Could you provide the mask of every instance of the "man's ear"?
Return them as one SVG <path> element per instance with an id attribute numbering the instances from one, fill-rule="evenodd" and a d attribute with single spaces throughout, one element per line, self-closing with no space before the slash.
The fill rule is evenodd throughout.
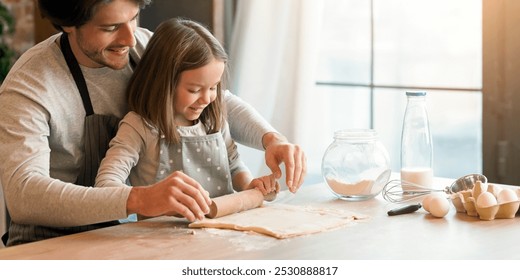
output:
<path id="1" fill-rule="evenodd" d="M 75 29 L 75 27 L 71 26 L 69 26 L 65 27 L 67 26 L 62 26 L 62 28 L 64 32 L 69 34 L 70 33 L 74 30 L 72 29 Z"/>

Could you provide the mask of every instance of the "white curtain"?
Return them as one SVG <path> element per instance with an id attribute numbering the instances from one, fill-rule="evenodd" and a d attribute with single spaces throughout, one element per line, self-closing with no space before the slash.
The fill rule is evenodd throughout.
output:
<path id="1" fill-rule="evenodd" d="M 324 101 L 315 91 L 315 74 L 317 55 L 317 45 L 320 36 L 323 1 L 318 0 L 241 0 L 237 2 L 237 13 L 230 48 L 230 56 L 231 90 L 253 106 L 278 130 L 292 142 L 303 146 L 308 157 L 309 171 L 313 173 L 319 172 L 323 150 L 313 148 L 313 143 L 333 140 L 331 136 L 321 132 L 327 131 L 327 123 L 321 119 Z M 263 153 L 240 147 L 242 156 L 254 175 L 268 174 L 268 170 L 264 162 Z"/>

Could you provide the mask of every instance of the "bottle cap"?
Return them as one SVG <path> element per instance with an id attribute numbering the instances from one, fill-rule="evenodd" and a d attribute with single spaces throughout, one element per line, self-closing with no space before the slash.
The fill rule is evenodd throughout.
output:
<path id="1" fill-rule="evenodd" d="M 426 94 L 426 92 L 416 91 L 418 92 L 406 92 L 406 95 L 409 96 L 425 96 Z"/>

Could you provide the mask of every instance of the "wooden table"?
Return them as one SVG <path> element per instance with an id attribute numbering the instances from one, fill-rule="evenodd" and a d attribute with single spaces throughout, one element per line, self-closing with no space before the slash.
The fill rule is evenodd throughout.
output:
<path id="1" fill-rule="evenodd" d="M 188 229 L 186 220 L 168 217 L 161 217 L 135 223 L 121 225 L 13 247 L 0 250 L 0 259 L 176 259 L 193 260 L 197 259 L 290 260 L 320 259 L 349 260 L 393 259 L 397 260 L 426 259 L 430 260 L 473 259 L 520 259 L 520 250 L 517 245 L 517 241 L 520 236 L 520 218 L 485 221 L 456 212 L 453 206 L 445 218 L 434 218 L 421 209 L 415 213 L 397 216 L 388 216 L 386 211 L 401 206 L 384 201 L 380 195 L 373 199 L 359 202 L 344 201 L 335 198 L 324 183 L 304 187 L 295 195 L 283 191 L 278 203 L 306 205 L 317 205 L 344 209 L 369 216 L 368 219 L 356 221 L 340 229 L 321 233 L 281 240 L 257 234 L 227 230 L 207 229 Z M 436 178 L 436 185 L 442 187 L 450 184 L 453 180 Z"/>

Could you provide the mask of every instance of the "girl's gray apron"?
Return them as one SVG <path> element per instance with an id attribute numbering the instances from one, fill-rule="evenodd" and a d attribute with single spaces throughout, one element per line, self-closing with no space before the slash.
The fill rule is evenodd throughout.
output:
<path id="1" fill-rule="evenodd" d="M 109 142 L 115 135 L 118 127 L 119 119 L 114 116 L 98 115 L 94 113 L 86 83 L 78 63 L 72 52 L 66 33 L 63 33 L 60 39 L 61 49 L 70 70 L 80 93 L 86 113 L 84 137 L 84 156 L 79 175 L 75 184 L 87 187 L 93 186 L 100 162 L 104 156 L 108 147 Z M 50 227 L 34 225 L 17 224 L 11 220 L 8 234 L 9 238 L 7 244 L 9 246 L 61 236 L 118 224 L 118 221 L 113 221 L 90 225 L 71 227 Z"/>
<path id="2" fill-rule="evenodd" d="M 170 174 L 175 171 L 181 171 L 196 180 L 203 188 L 209 192 L 210 197 L 214 197 L 232 193 L 233 192 L 232 183 L 226 146 L 221 133 L 217 132 L 209 135 L 193 136 L 182 136 L 179 144 L 170 144 L 161 137 L 160 144 L 159 158 L 160 160 L 156 176 L 157 181 L 164 179 Z"/>

